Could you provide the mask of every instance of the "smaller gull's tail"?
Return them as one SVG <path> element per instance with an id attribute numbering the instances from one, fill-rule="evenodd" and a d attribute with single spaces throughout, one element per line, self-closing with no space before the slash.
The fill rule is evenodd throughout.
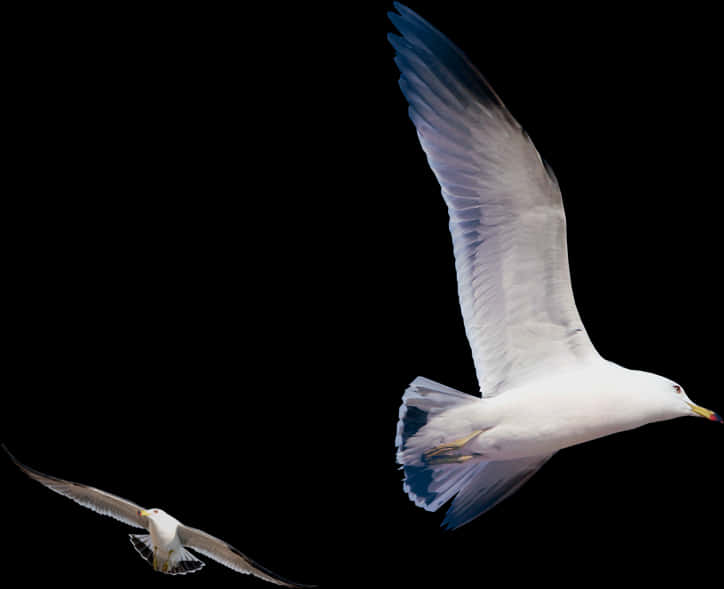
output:
<path id="1" fill-rule="evenodd" d="M 158 570 L 170 575 L 183 574 L 199 571 L 206 564 L 186 550 L 181 548 L 178 554 L 174 554 L 169 560 L 168 565 L 164 570 L 162 563 L 158 563 Z M 153 566 L 154 558 L 154 553 L 150 535 L 146 534 L 129 534 L 131 542 L 136 550 L 147 562 Z"/>
<path id="2" fill-rule="evenodd" d="M 443 416 L 448 410 L 481 401 L 480 399 L 418 376 L 410 385 L 403 395 L 396 435 L 397 459 L 404 472 L 403 489 L 416 505 L 430 511 L 435 511 L 455 496 L 442 524 L 449 529 L 455 529 L 477 517 L 517 490 L 525 482 L 549 459 L 551 455 L 528 457 L 514 460 L 496 461 L 481 460 L 458 463 L 438 463 L 425 460 L 424 454 L 430 447 L 431 431 L 437 433 L 442 432 L 447 424 Z M 457 439 L 469 432 L 446 432 Z"/>

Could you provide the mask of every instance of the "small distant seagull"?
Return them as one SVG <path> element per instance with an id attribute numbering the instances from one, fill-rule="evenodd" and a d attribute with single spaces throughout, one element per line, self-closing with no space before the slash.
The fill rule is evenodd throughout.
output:
<path id="1" fill-rule="evenodd" d="M 129 534 L 131 542 L 140 555 L 157 571 L 173 575 L 199 571 L 205 564 L 184 548 L 191 548 L 240 573 L 251 574 L 276 585 L 300 588 L 313 586 L 294 583 L 261 566 L 227 543 L 201 530 L 186 526 L 159 508 L 145 509 L 127 500 L 92 487 L 43 474 L 19 462 L 2 443 L 3 449 L 17 466 L 27 475 L 52 490 L 102 515 L 109 516 L 134 527 L 147 529 L 151 534 Z"/>

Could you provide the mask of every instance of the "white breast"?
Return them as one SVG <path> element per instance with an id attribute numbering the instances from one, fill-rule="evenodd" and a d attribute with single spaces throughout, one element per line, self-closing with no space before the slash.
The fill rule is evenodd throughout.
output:
<path id="1" fill-rule="evenodd" d="M 150 520 L 149 532 L 154 545 L 159 547 L 159 550 L 164 550 L 169 548 L 173 548 L 173 544 L 178 543 L 177 530 L 179 522 L 166 514 L 162 514 Z"/>

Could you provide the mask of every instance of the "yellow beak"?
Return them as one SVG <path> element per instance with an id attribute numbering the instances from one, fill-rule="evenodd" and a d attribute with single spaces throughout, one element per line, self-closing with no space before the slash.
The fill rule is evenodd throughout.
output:
<path id="1" fill-rule="evenodd" d="M 693 412 L 700 416 L 712 421 L 723 423 L 724 421 L 718 414 L 712 411 L 696 405 L 689 403 L 690 406 Z"/>
<path id="2" fill-rule="evenodd" d="M 142 510 L 138 512 L 139 515 L 143 517 L 146 517 L 150 515 L 150 512 L 146 510 Z"/>

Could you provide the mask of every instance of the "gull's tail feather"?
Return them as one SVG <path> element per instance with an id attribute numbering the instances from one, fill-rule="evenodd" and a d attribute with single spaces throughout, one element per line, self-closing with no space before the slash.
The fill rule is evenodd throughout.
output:
<path id="1" fill-rule="evenodd" d="M 430 511 L 435 511 L 455 496 L 443 522 L 448 529 L 455 529 L 477 517 L 514 492 L 534 474 L 551 456 L 540 456 L 504 461 L 474 461 L 459 463 L 437 463 L 425 460 L 423 454 L 440 434 L 450 434 L 445 430 L 446 420 L 444 414 L 451 409 L 462 408 L 479 399 L 424 378 L 416 378 L 405 392 L 400 410 L 396 436 L 397 458 L 404 472 L 404 490 L 416 505 Z"/>
<path id="2" fill-rule="evenodd" d="M 205 563 L 184 549 L 182 549 L 178 557 L 173 559 L 170 567 L 167 573 L 170 574 L 185 574 L 198 571 L 205 566 Z"/>
<path id="3" fill-rule="evenodd" d="M 422 377 L 418 377 L 409 386 L 403 395 L 399 413 L 395 443 L 398 450 L 397 459 L 400 464 L 419 464 L 419 454 L 427 440 L 422 439 L 430 436 L 430 430 L 436 425 L 429 423 L 448 410 L 460 407 L 480 399 Z"/>
<path id="4" fill-rule="evenodd" d="M 141 556 L 145 560 L 150 564 L 153 565 L 153 550 L 151 540 L 149 534 L 129 534 L 130 540 L 135 549 Z"/>
<path id="5" fill-rule="evenodd" d="M 397 448 L 397 461 L 401 464 L 405 475 L 403 488 L 413 502 L 418 506 L 430 511 L 435 511 L 459 491 L 471 475 L 470 466 L 457 464 L 430 464 L 425 462 L 422 456 L 424 451 L 429 448 L 429 434 L 433 424 L 423 432 L 421 430 L 437 417 L 448 410 L 477 400 L 477 398 L 419 376 L 410 385 L 404 393 L 400 409 L 395 443 Z"/>
<path id="6" fill-rule="evenodd" d="M 158 570 L 167 574 L 184 574 L 200 570 L 206 564 L 182 547 L 178 553 L 173 555 L 164 571 L 163 563 L 158 563 Z M 149 564 L 153 566 L 154 554 L 150 535 L 146 534 L 129 534 L 130 539 L 132 544 L 136 550 Z"/>

